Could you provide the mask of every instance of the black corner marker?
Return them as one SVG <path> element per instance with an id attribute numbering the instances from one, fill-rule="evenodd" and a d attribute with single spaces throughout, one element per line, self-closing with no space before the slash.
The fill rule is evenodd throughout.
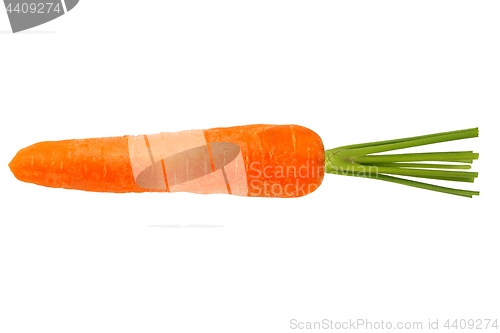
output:
<path id="1" fill-rule="evenodd" d="M 12 30 L 14 33 L 26 30 L 38 26 L 55 19 L 63 15 L 75 7 L 80 0 L 4 0 L 5 7 L 8 15 Z"/>

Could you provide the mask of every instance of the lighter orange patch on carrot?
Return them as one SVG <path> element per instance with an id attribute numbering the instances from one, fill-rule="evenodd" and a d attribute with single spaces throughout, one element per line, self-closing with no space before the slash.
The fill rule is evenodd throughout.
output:
<path id="1" fill-rule="evenodd" d="M 149 166 L 151 165 L 151 161 L 148 149 L 143 134 L 138 136 L 128 136 L 128 146 L 131 165 L 134 177 L 134 180 L 136 180 L 140 173 Z"/>
<path id="2" fill-rule="evenodd" d="M 222 193 L 226 194 L 228 193 L 226 184 L 221 170 L 219 169 L 204 176 L 196 179 L 171 186 L 170 189 L 171 192 L 187 192 L 203 194 L 218 193 Z"/>
<path id="3" fill-rule="evenodd" d="M 248 195 L 248 187 L 247 174 L 245 168 L 245 163 L 241 151 L 235 159 L 225 166 L 225 170 L 229 185 L 231 189 L 231 193 L 235 195 L 246 196 Z"/>
<path id="4" fill-rule="evenodd" d="M 166 132 L 148 136 L 149 143 L 153 157 L 155 162 L 170 156 L 192 148 L 206 145 L 206 142 L 204 134 L 202 130 L 187 130 L 189 131 L 173 132 Z"/>

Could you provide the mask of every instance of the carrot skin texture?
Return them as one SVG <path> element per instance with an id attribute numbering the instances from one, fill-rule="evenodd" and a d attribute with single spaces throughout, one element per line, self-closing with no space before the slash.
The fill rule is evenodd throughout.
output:
<path id="1" fill-rule="evenodd" d="M 294 125 L 283 125 L 279 126 L 267 125 L 250 125 L 230 128 L 218 128 L 206 130 L 207 141 L 221 142 L 226 141 L 233 142 L 239 145 L 243 154 L 247 173 L 248 191 L 248 196 L 273 197 L 299 197 L 311 193 L 321 185 L 324 175 L 325 155 L 322 140 L 316 133 L 305 127 Z"/>
<path id="2" fill-rule="evenodd" d="M 127 136 L 119 137 L 84 139 L 40 142 L 20 150 L 9 165 L 13 173 L 19 180 L 40 185 L 51 187 L 100 192 L 115 192 L 119 193 L 130 192 L 144 192 L 145 190 L 136 185 L 131 170 L 128 151 Z"/>
<path id="3" fill-rule="evenodd" d="M 246 187 L 249 191 L 232 193 L 241 195 L 271 197 L 299 197 L 310 193 L 319 187 L 323 179 L 325 158 L 323 143 L 317 134 L 307 128 L 295 125 L 250 125 L 224 128 L 215 128 L 202 131 L 209 147 L 215 143 L 230 143 L 238 145 L 244 162 Z M 13 173 L 19 180 L 45 186 L 100 192 L 160 192 L 171 191 L 167 184 L 166 189 L 139 186 L 134 175 L 129 144 L 130 136 L 71 140 L 49 142 L 41 142 L 20 150 L 9 165 Z M 231 193 L 231 183 L 227 183 L 227 177 L 224 173 L 226 181 L 227 191 L 216 193 Z M 166 160 L 161 158 L 154 161 L 162 164 L 164 169 Z M 217 163 L 217 155 L 210 159 L 214 172 L 213 159 Z M 211 193 L 209 188 L 197 193 Z M 163 169 L 165 177 L 169 174 Z"/>

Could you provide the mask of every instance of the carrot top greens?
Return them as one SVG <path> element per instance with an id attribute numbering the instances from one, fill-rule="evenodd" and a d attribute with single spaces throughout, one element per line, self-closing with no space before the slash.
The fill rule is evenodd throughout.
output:
<path id="1" fill-rule="evenodd" d="M 472 161 L 478 159 L 479 154 L 471 151 L 420 153 L 394 154 L 376 154 L 390 151 L 442 142 L 478 137 L 478 128 L 468 129 L 400 139 L 350 145 L 327 150 L 325 154 L 326 160 L 325 171 L 328 173 L 376 179 L 460 196 L 471 197 L 475 195 L 480 195 L 478 191 L 465 190 L 450 188 L 393 176 L 392 175 L 450 181 L 465 182 L 473 182 L 478 176 L 478 172 L 462 171 L 457 171 L 471 168 Z M 426 163 L 428 162 L 446 162 L 444 163 Z"/>

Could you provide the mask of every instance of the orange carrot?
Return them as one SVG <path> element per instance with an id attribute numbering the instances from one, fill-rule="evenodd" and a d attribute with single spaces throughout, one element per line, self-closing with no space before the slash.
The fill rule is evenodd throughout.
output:
<path id="1" fill-rule="evenodd" d="M 321 183 L 324 173 L 324 148 L 318 135 L 309 129 L 299 126 L 252 125 L 227 128 L 220 128 L 148 135 L 46 142 L 38 143 L 21 150 L 11 162 L 10 167 L 15 176 L 20 180 L 46 186 L 102 192 L 136 192 L 155 191 L 164 192 L 227 193 L 252 196 L 293 197 L 305 195 L 315 190 Z"/>
<path id="2" fill-rule="evenodd" d="M 320 186 L 325 172 L 330 173 L 376 179 L 447 193 L 470 197 L 479 192 L 453 189 L 392 176 L 396 175 L 443 180 L 472 182 L 478 173 L 454 170 L 467 168 L 478 155 L 470 152 L 382 155 L 372 154 L 397 149 L 478 136 L 477 129 L 441 133 L 416 137 L 340 147 L 325 152 L 321 138 L 312 130 L 296 125 L 249 125 L 243 126 L 147 135 L 41 142 L 20 150 L 9 165 L 13 173 L 19 180 L 45 186 L 101 192 L 169 192 L 224 193 L 245 196 L 282 197 L 298 197 L 311 193 Z M 440 161 L 448 164 L 429 164 L 422 161 Z"/>

